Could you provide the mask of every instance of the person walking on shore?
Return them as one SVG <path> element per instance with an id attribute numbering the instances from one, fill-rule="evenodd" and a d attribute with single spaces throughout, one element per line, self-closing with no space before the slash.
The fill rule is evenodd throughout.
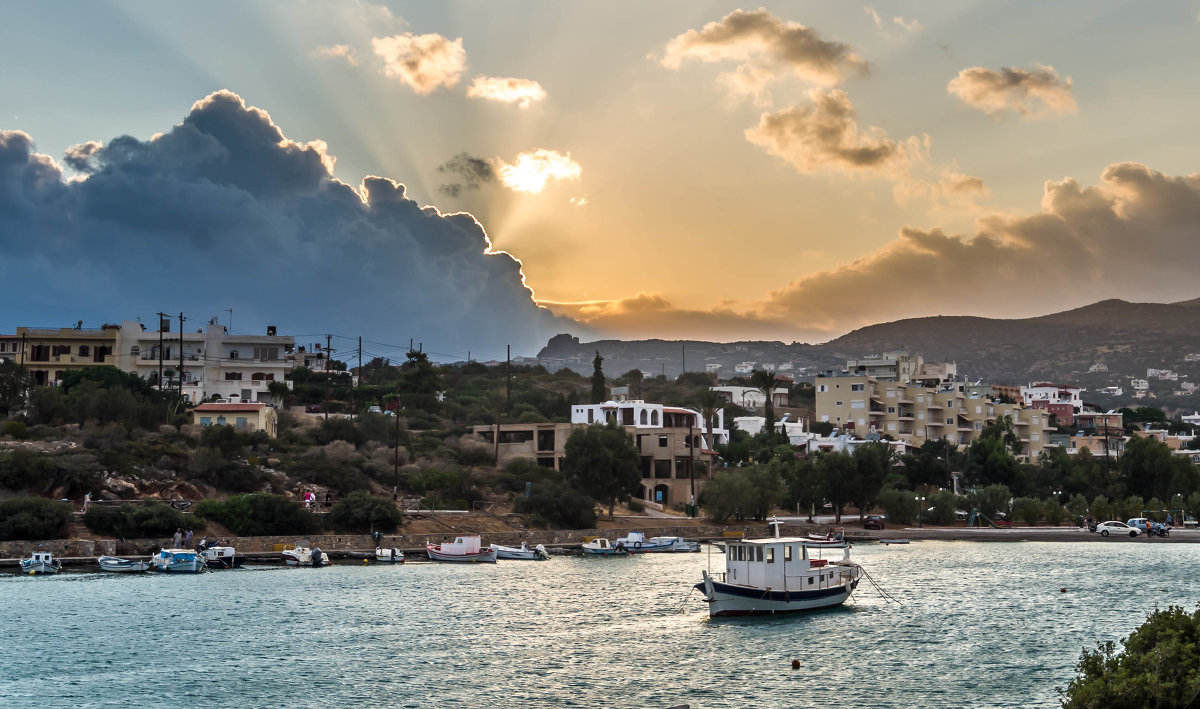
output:
<path id="1" fill-rule="evenodd" d="M 173 536 L 173 548 L 177 549 L 181 547 L 182 537 L 182 529 L 178 527 Z"/>

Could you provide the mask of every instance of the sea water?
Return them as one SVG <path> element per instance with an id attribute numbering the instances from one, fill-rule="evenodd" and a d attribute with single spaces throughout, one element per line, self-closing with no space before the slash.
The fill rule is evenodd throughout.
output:
<path id="1" fill-rule="evenodd" d="M 1174 604 L 1193 610 L 1200 596 L 1200 545 L 1113 541 L 1101 543 L 1011 543 L 917 542 L 904 546 L 857 545 L 852 553 L 887 595 L 879 593 L 866 578 L 847 605 L 826 611 L 758 619 L 709 619 L 699 592 L 691 589 L 703 569 L 724 570 L 719 553 L 645 555 L 629 558 L 555 557 L 548 561 L 469 565 L 415 563 L 393 566 L 344 562 L 325 569 L 257 567 L 197 575 L 118 575 L 70 571 L 46 578 L 0 573 L 0 706 L 7 707 L 582 707 L 902 707 L 1053 707 L 1083 649 L 1129 635 L 1152 610 Z"/>

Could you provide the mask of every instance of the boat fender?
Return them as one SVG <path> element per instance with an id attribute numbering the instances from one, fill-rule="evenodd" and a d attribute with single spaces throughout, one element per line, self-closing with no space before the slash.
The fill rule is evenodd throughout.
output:
<path id="1" fill-rule="evenodd" d="M 635 549 L 639 549 L 642 547 L 642 543 L 640 541 L 634 543 L 634 547 Z"/>

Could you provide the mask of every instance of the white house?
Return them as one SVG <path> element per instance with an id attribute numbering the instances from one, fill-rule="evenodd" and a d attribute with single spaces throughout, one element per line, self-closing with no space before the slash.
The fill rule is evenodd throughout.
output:
<path id="1" fill-rule="evenodd" d="M 761 390 L 751 387 L 729 385 L 731 386 L 718 386 L 710 387 L 711 390 L 718 393 L 728 402 L 748 409 L 755 410 L 765 405 L 765 398 Z M 789 390 L 785 387 L 776 387 L 772 392 L 772 406 L 787 406 Z"/>

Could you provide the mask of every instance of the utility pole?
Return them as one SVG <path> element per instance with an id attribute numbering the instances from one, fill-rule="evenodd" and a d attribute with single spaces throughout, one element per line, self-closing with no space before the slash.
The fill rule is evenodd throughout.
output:
<path id="1" fill-rule="evenodd" d="M 506 393 L 505 412 L 511 412 L 511 345 L 506 345 Z"/>
<path id="2" fill-rule="evenodd" d="M 328 421 L 329 398 L 330 390 L 330 381 L 329 383 L 331 368 L 331 334 L 326 334 L 325 364 L 326 386 L 324 402 L 322 409 L 323 411 L 324 421 Z"/>
<path id="3" fill-rule="evenodd" d="M 157 384 L 157 388 L 161 391 L 164 371 L 163 366 L 163 349 L 164 345 L 163 330 L 163 325 L 165 317 L 164 313 L 158 312 L 159 324 L 158 328 L 159 338 L 158 352 L 159 368 L 159 375 Z"/>
<path id="4" fill-rule="evenodd" d="M 400 426 L 400 404 L 399 395 L 397 395 L 395 417 L 395 440 L 394 463 L 394 476 L 393 501 L 398 501 L 399 467 Z"/>
<path id="5" fill-rule="evenodd" d="M 184 322 L 184 315 L 180 311 L 179 318 L 179 364 L 178 368 L 179 382 L 178 388 L 179 396 L 182 400 L 183 392 L 184 362 L 184 355 L 183 351 L 184 343 L 184 334 L 183 330 Z"/>
<path id="6" fill-rule="evenodd" d="M 696 515 L 695 500 L 694 454 L 693 426 L 689 415 L 688 437 L 689 459 L 689 473 L 691 492 L 691 498 L 689 504 L 689 510 L 693 519 Z"/>
<path id="7" fill-rule="evenodd" d="M 353 397 L 352 416 L 357 416 L 357 407 L 359 403 L 359 388 L 361 384 L 362 375 L 363 371 L 362 366 L 362 339 L 360 335 L 358 338 L 358 363 L 357 376 L 355 380 L 355 385 L 353 393 Z"/>
<path id="8" fill-rule="evenodd" d="M 494 433 L 494 463 L 498 465 L 498 454 L 500 429 L 501 413 L 501 409 L 499 396 L 497 396 L 497 402 L 496 419 Z"/>

